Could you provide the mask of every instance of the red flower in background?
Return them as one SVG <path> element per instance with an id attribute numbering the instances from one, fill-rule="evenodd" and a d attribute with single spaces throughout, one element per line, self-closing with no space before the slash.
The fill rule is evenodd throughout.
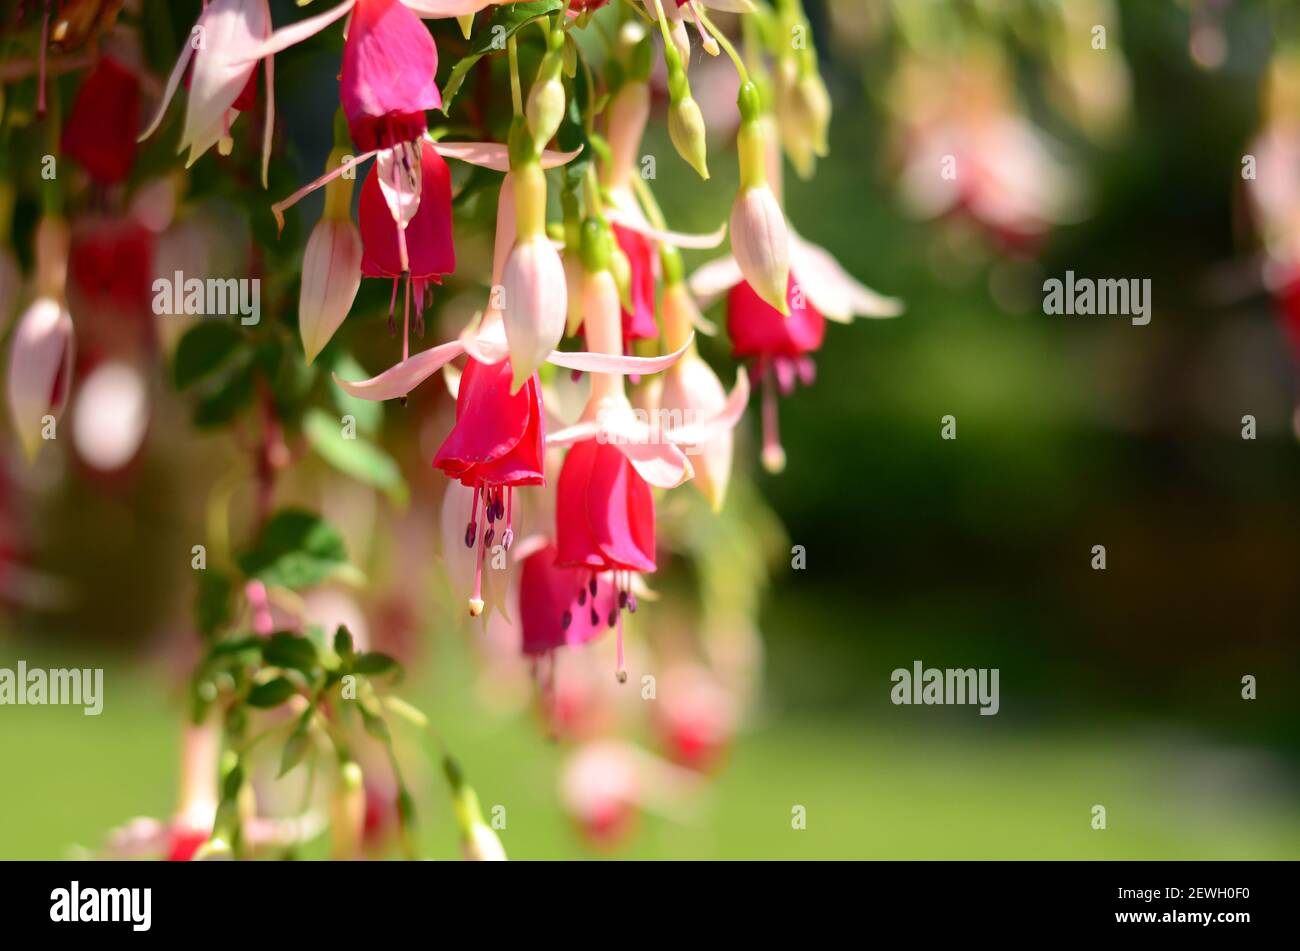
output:
<path id="1" fill-rule="evenodd" d="M 82 82 L 62 134 L 62 148 L 66 154 L 76 159 L 96 182 L 107 185 L 122 181 L 129 173 L 135 156 L 140 117 L 140 82 L 136 75 L 110 57 L 104 55 Z"/>

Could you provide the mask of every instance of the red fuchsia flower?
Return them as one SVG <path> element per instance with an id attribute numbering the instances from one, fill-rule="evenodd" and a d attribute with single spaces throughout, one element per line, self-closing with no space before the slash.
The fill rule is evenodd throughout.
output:
<path id="1" fill-rule="evenodd" d="M 558 564 L 558 550 L 554 544 L 548 542 L 524 559 L 520 575 L 520 622 L 522 630 L 522 651 L 531 658 L 543 658 L 560 646 L 577 646 L 593 640 L 606 630 L 609 620 L 620 608 L 620 598 L 626 598 L 628 610 L 635 611 L 635 596 L 617 591 L 609 575 L 589 576 Z"/>
<path id="2" fill-rule="evenodd" d="M 64 152 L 78 161 L 95 182 L 108 185 L 122 181 L 129 173 L 136 153 L 136 135 L 140 111 L 140 82 L 138 76 L 109 56 L 103 56 L 81 84 L 63 132 L 62 147 Z"/>
<path id="3" fill-rule="evenodd" d="M 815 368 L 808 355 L 820 348 L 827 319 L 848 324 L 856 317 L 883 318 L 898 316 L 904 308 L 901 301 L 878 294 L 849 275 L 828 251 L 807 241 L 787 225 L 789 271 L 785 281 L 785 297 L 780 301 L 790 313 L 786 317 L 749 283 L 746 269 L 732 256 L 717 259 L 702 266 L 688 280 L 690 290 L 704 307 L 723 293 L 728 293 L 727 320 L 735 356 L 753 360 L 754 374 L 763 381 L 763 462 L 768 471 L 777 472 L 784 468 L 785 456 L 779 438 L 775 387 L 788 396 L 797 378 L 806 385 L 812 382 Z M 745 155 L 749 175 L 763 180 L 781 216 L 781 152 L 770 129 L 759 137 L 763 147 L 763 171 L 758 173 L 756 153 Z M 733 230 L 733 251 L 737 248 Z"/>
<path id="4" fill-rule="evenodd" d="M 385 184 L 403 178 L 400 169 L 391 173 L 389 167 L 406 161 L 405 148 L 379 154 L 362 187 L 359 203 L 359 219 L 363 250 L 360 270 L 365 277 L 392 278 L 394 304 L 400 279 L 406 276 L 403 357 L 409 356 L 409 314 L 411 298 L 414 293 L 418 334 L 423 334 L 423 312 L 428 284 L 441 283 L 443 275 L 454 272 L 456 263 L 452 229 L 450 169 L 429 140 L 420 139 L 418 206 L 407 222 L 395 226 Z M 390 330 L 394 319 L 390 306 Z"/>
<path id="5" fill-rule="evenodd" d="M 628 606 L 633 574 L 656 570 L 654 501 L 650 486 L 672 488 L 691 478 L 694 469 L 680 446 L 700 443 L 718 430 L 734 428 L 748 399 L 748 388 L 742 376 L 724 412 L 712 419 L 679 426 L 653 426 L 638 416 L 626 398 L 621 378 L 606 374 L 593 374 L 589 401 L 580 422 L 548 437 L 548 446 L 570 446 L 557 485 L 556 540 L 558 566 L 582 569 L 590 577 L 612 571 L 621 609 Z M 622 350 L 618 293 L 598 231 L 594 223 L 584 230 L 583 258 L 585 267 L 583 290 L 586 335 L 593 350 L 614 354 Z M 615 611 L 607 620 L 617 628 L 618 677 L 625 680 L 621 611 Z M 691 347 L 693 333 L 684 342 L 682 350 Z"/>
<path id="6" fill-rule="evenodd" d="M 257 62 L 264 60 L 267 92 L 263 133 L 262 183 L 266 186 L 274 121 L 273 55 L 253 52 L 273 35 L 268 0 L 211 0 L 203 9 L 173 68 L 156 114 L 139 139 L 147 138 L 158 128 L 192 58 L 194 63 L 188 78 L 188 101 L 179 152 L 188 149 L 187 168 L 215 144 L 222 154 L 229 154 L 233 146 L 230 129 L 240 112 L 250 108 L 256 87 Z"/>

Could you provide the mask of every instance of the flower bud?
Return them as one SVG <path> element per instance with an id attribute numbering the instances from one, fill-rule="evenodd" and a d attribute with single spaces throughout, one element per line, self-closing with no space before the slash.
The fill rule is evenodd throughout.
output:
<path id="1" fill-rule="evenodd" d="M 668 123 L 670 137 L 679 155 L 696 170 L 703 179 L 708 179 L 706 138 L 704 121 L 699 105 L 688 91 L 686 96 L 672 103 L 669 110 Z"/>
<path id="2" fill-rule="evenodd" d="M 312 232 L 304 253 L 299 303 L 299 329 L 307 364 L 311 363 L 330 340 L 349 312 L 360 285 L 363 249 L 360 234 L 350 219 L 337 219 L 325 217 L 318 222 Z"/>
<path id="3" fill-rule="evenodd" d="M 505 328 L 513 370 L 512 394 L 517 391 L 558 344 L 565 330 L 568 302 L 564 267 L 553 244 L 543 233 L 518 241 L 506 261 L 503 277 Z"/>
<path id="4" fill-rule="evenodd" d="M 361 857 L 361 847 L 365 821 L 366 801 L 363 772 L 355 761 L 348 760 L 340 765 L 340 775 L 331 806 L 331 857 L 335 860 L 353 860 Z"/>
<path id="5" fill-rule="evenodd" d="M 829 94 L 820 74 L 815 68 L 810 68 L 800 78 L 795 88 L 796 95 L 806 119 L 813 150 L 818 156 L 825 157 L 829 152 L 829 148 L 827 135 L 831 117 L 832 106 Z"/>
<path id="6" fill-rule="evenodd" d="M 491 827 L 484 820 L 478 798 L 473 788 L 468 785 L 456 761 L 449 757 L 444 760 L 444 770 L 451 787 L 453 809 L 461 835 L 462 851 L 466 861 L 505 861 L 507 857 L 499 838 Z"/>
<path id="7" fill-rule="evenodd" d="M 691 350 L 664 374 L 660 403 L 661 409 L 670 413 L 680 413 L 685 426 L 718 415 L 726 405 L 727 397 L 724 387 L 708 364 Z M 724 503 L 733 457 L 733 430 L 725 429 L 700 445 L 683 447 L 694 466 L 695 477 L 693 483 L 709 503 L 715 512 L 720 511 Z M 666 292 L 664 300 L 665 311 L 670 307 L 670 297 Z M 676 285 L 681 294 L 687 294 L 684 285 Z"/>
<path id="8" fill-rule="evenodd" d="M 529 129 L 535 142 L 539 147 L 543 147 L 555 134 L 564 116 L 566 102 L 563 85 L 558 78 L 548 78 L 534 83 L 529 93 L 526 109 L 526 113 Z"/>
<path id="9" fill-rule="evenodd" d="M 758 295 L 782 314 L 788 316 L 789 308 L 786 298 L 789 270 L 789 244 L 788 227 L 783 213 L 770 187 L 763 185 L 742 189 L 735 201 L 730 218 L 730 226 L 733 255 L 745 279 Z"/>
<path id="10" fill-rule="evenodd" d="M 809 126 L 803 106 L 797 93 L 798 65 L 794 57 L 786 56 L 777 62 L 774 72 L 774 88 L 773 103 L 778 120 L 776 125 L 779 130 L 781 143 L 799 177 L 805 179 L 810 178 L 814 170 L 816 159 L 813 143 L 808 131 Z"/>
<path id="11" fill-rule="evenodd" d="M 74 349 L 73 325 L 66 307 L 52 297 L 40 297 L 33 302 L 19 319 L 11 341 L 7 384 L 10 412 L 28 461 L 33 461 L 42 443 L 45 417 L 59 414 L 66 400 L 70 384 Z"/>

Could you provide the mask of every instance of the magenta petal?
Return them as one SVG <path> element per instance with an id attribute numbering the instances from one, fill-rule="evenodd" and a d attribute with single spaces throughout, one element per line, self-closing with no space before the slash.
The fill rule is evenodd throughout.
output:
<path id="1" fill-rule="evenodd" d="M 544 480 L 542 468 L 543 441 L 540 423 L 541 409 L 539 388 L 535 376 L 513 396 L 510 392 L 512 369 L 508 361 L 486 366 L 470 358 L 461 376 L 457 398 L 456 423 L 436 455 L 433 465 L 468 485 L 484 484 L 507 485 L 541 484 Z"/>
<path id="2" fill-rule="evenodd" d="M 626 256 L 630 266 L 630 292 L 632 311 L 622 310 L 622 325 L 624 340 L 647 339 L 658 335 L 658 329 L 655 319 L 655 247 L 651 240 L 631 229 L 615 224 L 613 230 L 619 246 Z"/>
<path id="3" fill-rule="evenodd" d="M 825 331 L 825 319 L 813 306 L 791 275 L 787 285 L 787 301 L 791 315 L 784 317 L 756 293 L 746 281 L 736 284 L 729 293 L 727 304 L 727 325 L 732 341 L 733 355 L 739 357 L 752 356 L 770 358 L 780 356 L 793 358 L 820 349 Z"/>
<path id="4" fill-rule="evenodd" d="M 649 486 L 636 472 L 620 450 L 609 444 L 596 443 L 596 451 L 588 483 L 586 496 L 588 529 L 593 540 L 605 557 L 607 568 L 640 571 L 654 571 L 654 502 Z"/>
<path id="5" fill-rule="evenodd" d="M 442 98 L 434 80 L 438 62 L 434 40 L 417 15 L 396 0 L 360 0 L 353 15 L 343 53 L 340 95 L 354 143 L 362 150 L 385 147 L 420 137 L 428 129 L 424 111 L 441 108 Z"/>
<path id="6" fill-rule="evenodd" d="M 576 646 L 594 639 L 606 630 L 606 620 L 611 612 L 617 608 L 617 594 L 608 581 L 598 578 L 595 598 L 583 597 L 583 604 L 578 603 L 579 594 L 585 591 L 588 580 L 584 571 L 557 565 L 558 551 L 555 546 L 549 544 L 525 558 L 520 574 L 520 613 L 523 653 L 536 656 L 560 646 Z M 591 621 L 591 608 L 596 610 L 596 624 Z"/>
<path id="7" fill-rule="evenodd" d="M 557 483 L 556 538 L 558 561 L 561 566 L 605 568 L 605 558 L 589 531 L 587 517 L 587 487 L 598 446 L 594 439 L 576 443 L 568 452 Z"/>

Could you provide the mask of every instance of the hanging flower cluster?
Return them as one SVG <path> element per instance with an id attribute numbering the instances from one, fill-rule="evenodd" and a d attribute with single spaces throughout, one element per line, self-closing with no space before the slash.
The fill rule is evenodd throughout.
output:
<path id="1" fill-rule="evenodd" d="M 339 858 L 366 853 L 368 830 L 395 826 L 407 838 L 413 804 L 395 754 L 373 765 L 360 754 L 344 700 L 358 700 L 361 731 L 393 751 L 388 714 L 425 726 L 421 716 L 375 686 L 348 697 L 351 680 L 387 672 L 395 663 L 341 624 L 331 638 L 298 601 L 276 594 L 310 588 L 343 564 L 341 546 L 323 523 L 301 510 L 272 510 L 276 474 L 290 462 L 298 429 L 334 460 L 318 421 L 292 405 L 282 365 L 324 366 L 343 399 L 401 402 L 437 374 L 454 392 L 456 417 L 426 462 L 446 480 L 442 554 L 470 616 L 512 625 L 516 651 L 553 671 L 554 654 L 613 634 L 618 682 L 627 680 L 624 628 L 653 595 L 648 577 L 664 563 L 659 520 L 664 495 L 691 481 L 707 502 L 698 517 L 716 517 L 725 504 L 738 432 L 754 386 L 762 389 L 763 464 L 774 473 L 784 467 L 775 396 L 813 382 L 813 361 L 831 322 L 898 315 L 902 304 L 869 290 L 793 229 L 782 199 L 782 149 L 804 178 L 827 152 L 830 105 L 799 0 L 621 0 L 531 0 L 349 0 L 278 26 L 266 0 L 205 0 L 164 83 L 156 83 L 128 42 L 135 21 L 117 22 L 118 4 L 34 4 L 40 27 L 38 101 L 58 121 L 55 74 L 77 66 L 49 35 L 51 21 L 107 40 L 89 65 L 61 129 L 62 154 L 80 166 L 112 236 L 129 235 L 156 264 L 182 254 L 174 212 L 183 191 L 165 176 L 127 202 L 137 155 L 161 142 L 207 173 L 238 175 L 241 198 L 284 230 L 288 210 L 319 189 L 325 204 L 301 251 L 270 241 L 253 260 L 289 256 L 298 275 L 296 353 L 272 334 L 200 326 L 181 339 L 172 362 L 177 385 L 200 392 L 200 425 L 252 419 L 256 522 L 252 545 L 233 557 L 224 588 L 202 592 L 204 655 L 193 679 L 196 717 L 185 735 L 185 787 L 175 819 L 138 822 L 113 839 L 114 852 L 184 857 L 263 854 L 327 822 Z M 35 292 L 10 342 L 9 406 L 25 451 L 34 456 L 73 386 L 73 318 L 67 301 L 69 231 L 59 202 L 49 202 L 35 234 Z M 658 60 L 665 68 L 668 136 L 686 171 L 710 182 L 710 128 L 691 88 L 690 63 L 725 54 L 738 76 L 738 185 L 716 230 L 694 235 L 669 229 L 642 159 Z M 275 61 L 315 35 L 341 34 L 336 122 L 323 174 L 289 194 L 263 196 L 280 175 Z M 334 747 L 340 765 L 329 804 L 288 829 L 249 806 L 255 738 L 285 730 L 284 773 L 317 745 Z M 734 718 L 710 676 L 690 677 L 660 726 L 675 760 L 693 769 L 714 762 Z M 382 283 L 394 349 L 391 365 L 368 378 L 331 343 L 346 321 L 359 321 L 363 278 Z M 491 273 L 464 273 L 459 213 L 467 176 L 496 192 Z M 425 319 L 448 279 L 486 289 L 478 315 L 460 335 L 424 347 Z M 467 856 L 504 855 L 454 761 L 445 763 Z M 717 333 L 699 309 L 723 297 L 731 357 L 741 365 L 729 391 L 697 346 L 696 332 Z M 729 239 L 731 251 L 688 276 L 682 253 L 713 249 Z M 623 806 L 590 802 L 594 826 L 609 829 Z M 584 393 L 581 412 L 567 412 L 556 392 L 561 382 Z M 712 19 L 718 10 L 734 16 L 742 50 Z M 115 284 L 118 268 L 71 268 Z M 132 282 L 111 299 L 128 310 L 137 300 Z M 470 72 L 478 71 L 479 95 L 458 95 Z M 254 155 L 259 175 L 240 174 Z"/>

